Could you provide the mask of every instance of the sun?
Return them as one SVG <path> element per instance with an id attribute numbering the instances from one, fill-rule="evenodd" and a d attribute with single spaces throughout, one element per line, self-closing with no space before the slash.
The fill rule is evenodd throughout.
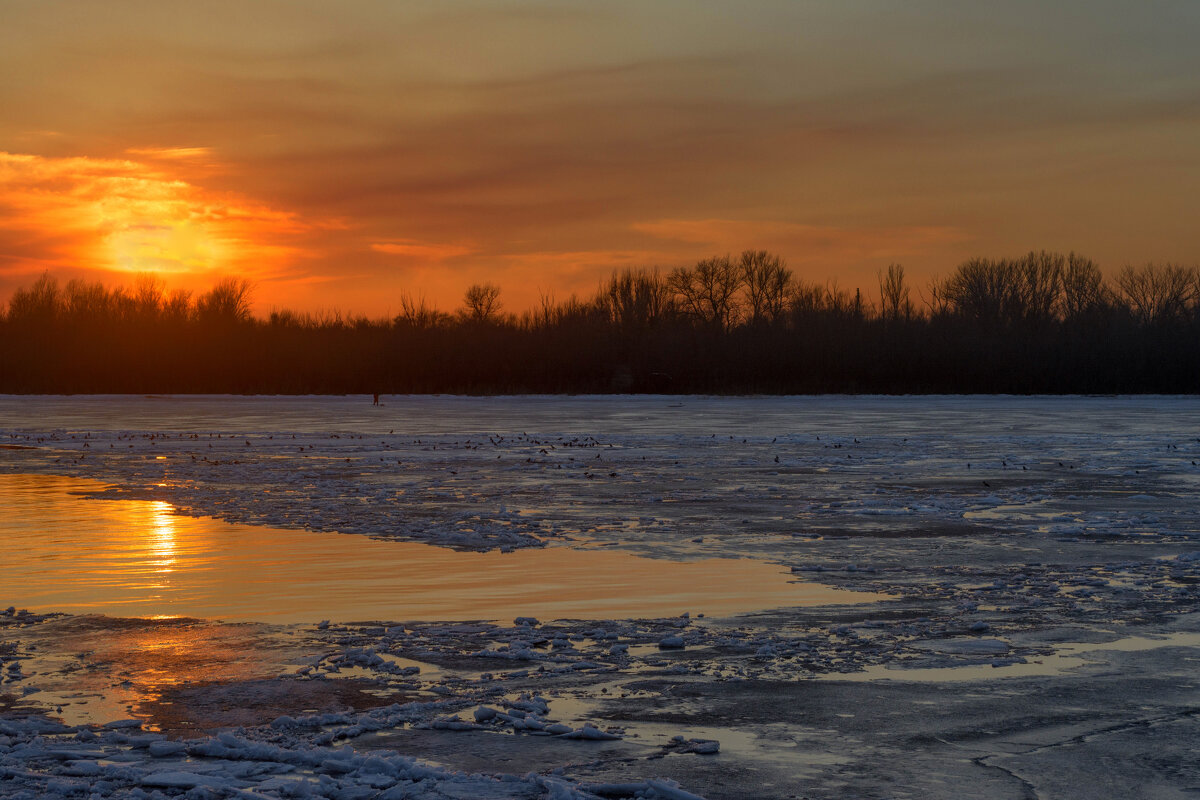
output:
<path id="1" fill-rule="evenodd" d="M 113 266 L 116 270 L 137 273 L 151 272 L 171 274 L 203 272 L 222 262 L 222 245 L 201 225 L 189 219 L 161 219 L 153 221 L 136 221 L 120 226 L 105 237 Z"/>
<path id="2" fill-rule="evenodd" d="M 220 216 L 200 197 L 196 188 L 183 181 L 155 176 L 125 177 L 113 183 L 111 192 L 97 202 L 96 211 L 108 258 L 114 270 L 138 273 L 150 272 L 168 274 L 204 272 L 212 269 L 225 260 L 216 218 Z"/>
<path id="3" fill-rule="evenodd" d="M 0 152 L 0 212 L 0 234 L 43 242 L 44 255 L 36 262 L 40 269 L 49 264 L 125 274 L 153 273 L 168 276 L 209 276 L 220 273 L 259 275 L 282 271 L 302 252 L 294 243 L 310 229 L 294 212 L 271 208 L 229 188 L 214 187 L 185 180 L 184 157 L 173 152 L 171 158 L 151 158 L 147 150 L 132 153 L 145 160 L 95 158 L 86 156 L 57 158 Z M 180 152 L 189 157 L 202 150 L 193 149 Z"/>

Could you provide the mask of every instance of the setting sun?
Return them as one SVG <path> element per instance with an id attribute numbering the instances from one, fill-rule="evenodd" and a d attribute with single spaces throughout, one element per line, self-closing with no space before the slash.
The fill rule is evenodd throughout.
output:
<path id="1" fill-rule="evenodd" d="M 218 269 L 229 261 L 229 255 L 222 251 L 219 241 L 201 225 L 184 216 L 179 216 L 173 208 L 165 207 L 161 209 L 146 209 L 146 214 L 128 213 L 125 219 L 113 219 L 104 226 L 112 230 L 107 236 L 107 243 L 111 247 L 113 264 L 116 269 L 134 273 L 155 272 L 166 274 L 205 272 Z"/>
<path id="2" fill-rule="evenodd" d="M 156 273 L 178 285 L 197 286 L 217 275 L 235 273 L 258 279 L 279 273 L 297 249 L 288 242 L 306 229 L 293 215 L 251 203 L 231 193 L 211 191 L 174 173 L 186 172 L 192 156 L 150 159 L 146 153 L 133 153 L 149 160 L 44 157 L 0 152 L 0 200 L 12 213 L 0 222 L 0 233 L 38 244 L 38 252 L 12 262 L 37 271 L 51 267 L 69 274 L 109 274 L 118 280 L 132 273 Z"/>

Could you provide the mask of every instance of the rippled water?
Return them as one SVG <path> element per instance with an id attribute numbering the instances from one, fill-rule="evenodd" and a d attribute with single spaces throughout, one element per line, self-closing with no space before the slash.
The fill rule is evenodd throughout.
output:
<path id="1" fill-rule="evenodd" d="M 95 481 L 44 475 L 0 475 L 0 536 L 6 555 L 0 562 L 1 600 L 31 609 L 132 616 L 186 616 L 237 620 L 310 621 L 322 618 L 394 620 L 511 619 L 516 616 L 589 619 L 674 616 L 684 612 L 727 615 L 775 607 L 868 601 L 876 597 L 797 582 L 783 567 L 749 559 L 709 559 L 681 562 L 642 558 L 619 551 L 554 547 L 507 552 L 472 553 L 413 543 L 381 541 L 361 536 L 274 529 L 175 515 L 169 502 L 87 500 L 78 494 L 104 488 Z"/>

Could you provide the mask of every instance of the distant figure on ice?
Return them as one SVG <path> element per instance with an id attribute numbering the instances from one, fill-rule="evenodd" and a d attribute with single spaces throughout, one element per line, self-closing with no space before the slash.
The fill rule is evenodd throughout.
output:
<path id="1" fill-rule="evenodd" d="M 380 406 L 380 393 L 373 393 L 373 406 Z"/>

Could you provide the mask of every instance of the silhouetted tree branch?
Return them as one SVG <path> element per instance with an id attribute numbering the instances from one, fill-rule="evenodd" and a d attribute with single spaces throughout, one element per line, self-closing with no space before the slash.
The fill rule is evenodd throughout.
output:
<path id="1" fill-rule="evenodd" d="M 263 320 L 250 315 L 251 284 L 228 277 L 201 294 L 169 293 L 153 278 L 139 277 L 129 289 L 73 279 L 62 286 L 49 274 L 14 292 L 0 321 L 0 392 L 255 392 L 272 393 L 419 392 L 1200 392 L 1200 275 L 1196 268 L 1167 264 L 1123 268 L 1110 283 L 1095 263 L 1081 256 L 1036 252 L 1014 259 L 969 259 L 946 278 L 930 281 L 926 311 L 915 309 L 900 264 L 879 273 L 879 305 L 872 309 L 859 291 L 797 280 L 778 256 L 749 249 L 737 261 L 721 256 L 663 275 L 653 269 L 616 271 L 591 298 L 543 299 L 539 307 L 518 317 L 501 315 L 498 286 L 472 285 L 458 316 L 446 314 L 404 294 L 396 318 L 374 320 L 333 310 L 314 314 L 276 309 Z"/>

